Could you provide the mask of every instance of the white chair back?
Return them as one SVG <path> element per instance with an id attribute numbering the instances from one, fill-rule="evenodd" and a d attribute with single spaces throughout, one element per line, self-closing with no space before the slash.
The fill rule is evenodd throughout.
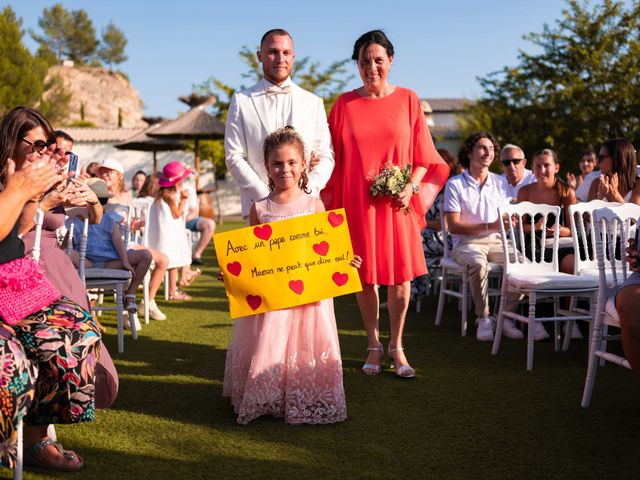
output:
<path id="1" fill-rule="evenodd" d="M 558 272 L 558 254 L 560 218 L 561 207 L 527 202 L 516 203 L 499 207 L 499 216 L 502 220 L 501 225 L 501 232 L 505 255 L 504 273 L 525 272 L 531 270 L 532 264 L 537 272 Z M 551 246 L 547 241 L 547 229 L 550 219 L 553 223 L 553 233 Z M 544 253 L 545 247 L 552 247 L 552 257 L 551 262 L 546 262 Z M 530 260 L 525 254 L 526 239 L 530 240 L 531 256 Z M 536 226 L 542 222 L 541 230 L 536 231 Z M 530 225 L 530 231 L 526 232 L 525 225 Z M 540 251 L 540 255 L 535 254 Z"/>
<path id="2" fill-rule="evenodd" d="M 630 203 L 620 205 L 597 209 L 593 213 L 595 227 L 596 249 L 597 260 L 599 271 L 599 296 L 605 303 L 607 298 L 614 295 L 630 274 L 626 260 L 626 249 L 633 230 L 633 226 L 640 215 L 640 206 Z"/>
<path id="3" fill-rule="evenodd" d="M 131 211 L 132 207 L 130 205 L 120 204 L 106 204 L 104 207 L 104 212 L 114 212 L 121 216 L 123 220 L 120 225 L 122 231 L 125 248 L 128 249 L 130 241 L 130 227 Z"/>
<path id="4" fill-rule="evenodd" d="M 149 215 L 151 208 L 151 206 L 155 201 L 153 197 L 143 197 L 134 199 L 132 205 L 132 222 L 131 223 L 137 220 L 141 227 L 134 230 L 132 230 L 131 238 L 133 243 L 141 246 L 148 247 L 148 243 L 149 219 L 150 221 Z"/>
<path id="5" fill-rule="evenodd" d="M 570 218 L 570 224 L 575 255 L 574 256 L 574 274 L 579 275 L 584 272 L 595 273 L 598 268 L 595 246 L 595 230 L 593 219 L 593 211 L 597 209 L 618 205 L 617 203 L 610 203 L 600 200 L 593 200 L 588 202 L 581 202 L 569 206 Z M 585 258 L 581 257 L 580 252 L 584 252 Z"/>

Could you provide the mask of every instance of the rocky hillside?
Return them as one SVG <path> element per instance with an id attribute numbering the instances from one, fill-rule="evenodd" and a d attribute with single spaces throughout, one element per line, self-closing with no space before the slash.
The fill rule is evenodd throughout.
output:
<path id="1" fill-rule="evenodd" d="M 143 127 L 147 124 L 142 120 L 143 114 L 143 103 L 138 93 L 124 76 L 118 73 L 112 73 L 108 70 L 100 67 L 78 67 L 54 66 L 49 69 L 48 76 L 59 75 L 63 80 L 66 90 L 72 94 L 70 105 L 69 116 L 63 124 L 71 124 L 82 120 L 91 122 L 97 127 Z"/>

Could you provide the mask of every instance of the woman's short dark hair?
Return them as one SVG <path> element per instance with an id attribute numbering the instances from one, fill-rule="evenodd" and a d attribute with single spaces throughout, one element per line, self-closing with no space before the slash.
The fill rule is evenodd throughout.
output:
<path id="1" fill-rule="evenodd" d="M 471 153 L 477 142 L 483 138 L 489 139 L 492 143 L 494 147 L 494 152 L 499 152 L 500 148 L 499 144 L 495 138 L 489 133 L 485 131 L 479 131 L 470 134 L 465 140 L 459 152 L 458 158 L 460 165 L 468 169 L 470 165 L 470 160 L 469 156 Z"/>
<path id="2" fill-rule="evenodd" d="M 381 45 L 386 51 L 388 57 L 394 56 L 394 47 L 386 35 L 382 30 L 372 30 L 360 36 L 356 41 L 354 45 L 353 53 L 351 58 L 357 61 L 360 53 L 362 49 L 368 47 L 369 45 L 376 44 Z"/>
<path id="3" fill-rule="evenodd" d="M 26 107 L 18 106 L 9 111 L 0 122 L 0 182 L 6 183 L 7 164 L 7 160 L 15 154 L 18 145 L 29 131 L 38 127 L 42 127 L 46 136 L 48 142 L 54 142 L 55 138 L 53 133 L 53 129 L 47 119 L 36 110 Z"/>

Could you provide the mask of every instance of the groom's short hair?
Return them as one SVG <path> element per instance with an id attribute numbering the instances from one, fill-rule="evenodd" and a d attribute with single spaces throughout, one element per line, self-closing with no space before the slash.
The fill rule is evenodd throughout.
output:
<path id="1" fill-rule="evenodd" d="M 270 36 L 275 35 L 287 36 L 292 39 L 291 35 L 286 30 L 279 28 L 275 28 L 277 29 L 272 29 L 266 32 L 262 37 L 260 43 L 260 44 L 261 49 L 263 44 Z"/>

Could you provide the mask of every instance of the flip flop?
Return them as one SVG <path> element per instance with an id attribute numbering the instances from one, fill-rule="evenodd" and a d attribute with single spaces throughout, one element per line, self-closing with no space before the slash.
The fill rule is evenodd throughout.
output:
<path id="1" fill-rule="evenodd" d="M 170 295 L 169 298 L 171 300 L 191 300 L 192 298 L 191 296 L 180 290 L 176 290 L 175 294 Z"/>
<path id="2" fill-rule="evenodd" d="M 84 464 L 82 458 L 74 453 L 65 450 L 60 443 L 47 438 L 38 442 L 29 448 L 24 453 L 24 464 L 30 467 L 56 471 L 71 472 L 77 471 L 83 468 Z M 77 459 L 78 463 L 72 466 L 58 465 L 52 463 L 51 459 L 44 454 L 43 450 L 50 445 L 54 446 L 61 456 L 71 461 Z"/>

